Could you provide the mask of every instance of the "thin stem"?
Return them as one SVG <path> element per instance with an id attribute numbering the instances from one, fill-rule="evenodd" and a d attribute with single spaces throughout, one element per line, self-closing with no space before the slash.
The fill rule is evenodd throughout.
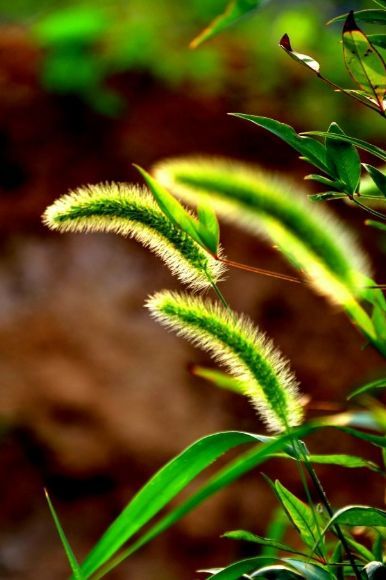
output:
<path id="1" fill-rule="evenodd" d="M 313 483 L 330 518 L 335 514 L 322 485 L 309 458 L 309 453 L 306 446 L 303 442 L 300 446 L 300 451 L 306 468 Z M 345 537 L 339 525 L 335 523 L 334 527 L 336 534 L 341 542 L 357 580 L 362 580 L 362 577 Z"/>
<path id="2" fill-rule="evenodd" d="M 328 85 L 332 87 L 339 92 L 341 92 L 352 98 L 356 100 L 365 106 L 377 112 L 383 117 L 385 117 L 385 113 L 382 108 L 378 107 L 374 104 L 374 105 L 363 100 L 354 93 L 350 92 L 331 81 L 320 74 L 319 72 L 315 71 L 317 77 Z"/>
<path id="3" fill-rule="evenodd" d="M 386 215 L 371 208 L 360 202 L 359 202 L 357 198 L 351 195 L 350 194 L 349 199 L 352 201 L 357 205 L 366 211 L 370 214 L 383 220 L 386 220 Z"/>
<path id="4" fill-rule="evenodd" d="M 280 279 L 290 282 L 297 283 L 301 284 L 303 282 L 300 279 L 292 276 L 275 272 L 268 270 L 247 265 L 231 260 L 223 258 L 216 256 L 216 259 L 221 262 L 228 266 L 232 267 L 246 271 L 263 275 Z"/>
<path id="5" fill-rule="evenodd" d="M 299 452 L 299 440 L 293 438 L 291 441 L 292 448 L 295 456 L 297 460 L 296 463 L 298 472 L 306 495 L 308 503 L 312 512 L 313 518 L 317 532 L 320 539 L 322 534 L 322 533 L 316 512 L 311 495 L 303 467 L 303 463 L 300 450 Z M 318 542 L 318 547 L 319 555 L 329 568 L 327 556 L 324 549 L 324 545 Z M 329 570 L 330 575 L 332 575 L 330 568 Z M 312 558 L 312 553 L 309 557 Z M 286 428 L 290 431 L 289 427 Z"/>

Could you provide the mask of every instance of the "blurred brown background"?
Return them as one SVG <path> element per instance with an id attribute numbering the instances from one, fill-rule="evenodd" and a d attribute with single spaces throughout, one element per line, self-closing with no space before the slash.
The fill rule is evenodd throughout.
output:
<path id="1" fill-rule="evenodd" d="M 0 412 L 1 422 L 0 461 L 2 473 L 0 484 L 0 577 L 8 579 L 62 579 L 68 574 L 67 564 L 43 496 L 43 485 L 49 490 L 77 556 L 81 559 L 124 505 L 155 470 L 197 438 L 218 430 L 263 430 L 248 402 L 230 393 L 219 391 L 188 373 L 189 363 L 209 363 L 206 357 L 150 320 L 143 306 L 147 295 L 158 289 L 179 287 L 160 262 L 133 242 L 108 235 L 56 235 L 44 229 L 39 219 L 46 206 L 70 188 L 100 181 L 139 181 L 131 162 L 147 167 L 166 156 L 200 153 L 230 156 L 255 162 L 270 170 L 288 174 L 303 188 L 302 178 L 308 169 L 291 150 L 264 132 L 225 114 L 233 110 L 273 116 L 300 129 L 324 129 L 333 118 L 361 137 L 381 142 L 381 131 L 372 114 L 330 91 L 286 59 L 276 46 L 279 34 L 289 31 L 304 49 L 309 48 L 338 79 L 342 76 L 338 30 L 323 27 L 329 17 L 347 8 L 347 2 L 291 2 L 274 5 L 205 46 L 201 57 L 186 48 L 192 37 L 224 6 L 224 2 L 118 2 L 46 2 L 0 2 L 0 211 L 1 233 L 0 280 Z M 304 392 L 315 401 L 331 401 L 344 410 L 346 392 L 385 371 L 381 357 L 370 348 L 363 349 L 363 340 L 345 317 L 306 287 L 232 271 L 222 290 L 236 310 L 248 312 L 291 360 Z M 264 534 L 274 505 L 272 493 L 256 471 L 214 498 L 112 573 L 110 578 L 171 580 L 195 578 L 197 568 L 220 565 L 248 554 L 244 547 L 219 537 L 225 530 L 241 528 Z M 382 479 L 371 473 L 321 467 L 318 471 L 335 506 L 351 501 L 382 504 Z M 274 249 L 224 225 L 221 239 L 229 256 L 270 270 L 291 271 Z M 384 256 L 380 236 L 364 227 L 362 214 L 347 206 L 330 207 L 355 229 L 373 260 L 377 279 L 382 281 Z M 317 436 L 310 443 L 316 452 L 357 452 L 357 444 L 344 437 Z M 260 469 L 274 477 L 281 477 L 294 493 L 303 494 L 293 466 L 276 461 Z M 376 452 L 364 446 L 366 457 L 378 459 Z M 365 6 L 366 2 L 352 2 L 349 7 Z"/>

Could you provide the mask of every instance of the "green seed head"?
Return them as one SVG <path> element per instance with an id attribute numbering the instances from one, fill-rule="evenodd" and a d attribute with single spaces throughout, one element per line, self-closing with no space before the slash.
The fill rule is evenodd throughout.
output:
<path id="1" fill-rule="evenodd" d="M 208 274 L 215 282 L 220 279 L 224 270 L 224 266 L 204 250 L 187 234 L 169 220 L 161 211 L 147 190 L 125 184 L 113 183 L 93 185 L 82 187 L 60 198 L 47 208 L 43 216 L 43 222 L 52 229 L 64 232 L 112 232 L 133 238 L 151 250 L 163 260 L 175 276 L 195 290 L 208 288 L 210 284 Z"/>
<path id="2" fill-rule="evenodd" d="M 196 204 L 200 202 L 210 203 L 220 216 L 247 229 L 253 234 L 266 237 L 285 254 L 292 264 L 300 270 L 316 290 L 326 296 L 335 304 L 347 305 L 356 297 L 361 296 L 370 276 L 367 261 L 352 234 L 343 223 L 338 222 L 328 209 L 308 200 L 306 194 L 289 182 L 270 175 L 258 168 L 227 160 L 198 158 L 169 159 L 157 165 L 154 171 L 156 178 L 174 193 L 189 203 Z"/>
<path id="3" fill-rule="evenodd" d="M 301 423 L 303 414 L 298 394 L 298 384 L 287 362 L 269 340 L 244 316 L 236 316 L 219 305 L 189 295 L 163 291 L 149 298 L 147 305 L 153 317 L 166 326 L 176 331 L 196 345 L 207 351 L 235 377 L 240 380 L 243 389 L 270 430 L 279 432 Z"/>

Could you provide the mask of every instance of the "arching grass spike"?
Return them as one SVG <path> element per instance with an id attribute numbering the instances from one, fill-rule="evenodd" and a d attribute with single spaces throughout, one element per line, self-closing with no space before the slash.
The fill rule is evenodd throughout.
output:
<path id="1" fill-rule="evenodd" d="M 244 394 L 248 396 L 259 414 L 271 431 L 281 432 L 302 422 L 303 412 L 298 393 L 298 384 L 287 362 L 269 340 L 244 316 L 236 316 L 221 306 L 201 298 L 173 292 L 162 291 L 149 298 L 146 304 L 154 318 L 209 353 L 231 373 L 242 384 Z"/>
<path id="2" fill-rule="evenodd" d="M 211 287 L 211 281 L 217 282 L 221 277 L 225 269 L 223 264 L 216 260 L 193 240 L 190 236 L 170 221 L 159 208 L 148 191 L 133 185 L 117 183 L 107 183 L 82 187 L 60 198 L 47 208 L 43 216 L 43 221 L 49 228 L 63 232 L 111 232 L 133 238 L 151 250 L 163 260 L 174 275 L 194 290 L 201 290 Z"/>

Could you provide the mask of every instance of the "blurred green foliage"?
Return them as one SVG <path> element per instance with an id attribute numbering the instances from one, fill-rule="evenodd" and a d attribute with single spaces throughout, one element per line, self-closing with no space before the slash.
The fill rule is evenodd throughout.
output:
<path id="1" fill-rule="evenodd" d="M 95 3 L 87 0 L 16 0 L 0 0 L 0 23 L 4 26 L 15 23 L 27 28 L 44 54 L 41 66 L 41 81 L 46 90 L 61 93 L 76 93 L 104 114 L 118 115 L 126 105 L 124 98 L 111 85 L 111 79 L 128 71 L 142 72 L 168 86 L 203 94 L 226 96 L 232 102 L 251 112 L 276 112 L 295 123 L 300 122 L 305 129 L 327 124 L 333 116 L 350 131 L 352 107 L 343 96 L 332 93 L 286 59 L 276 44 L 284 33 L 288 32 L 299 50 L 315 57 L 337 83 L 347 82 L 347 74 L 343 64 L 339 25 L 325 27 L 322 23 L 349 8 L 364 8 L 370 5 L 368 1 L 354 0 L 348 2 L 335 0 L 272 0 L 252 17 L 241 21 L 221 35 L 194 51 L 189 49 L 188 44 L 226 5 L 225 0 L 191 0 L 185 3 L 174 0 L 106 0 Z M 373 118 L 361 112 L 356 118 L 366 135 Z"/>

